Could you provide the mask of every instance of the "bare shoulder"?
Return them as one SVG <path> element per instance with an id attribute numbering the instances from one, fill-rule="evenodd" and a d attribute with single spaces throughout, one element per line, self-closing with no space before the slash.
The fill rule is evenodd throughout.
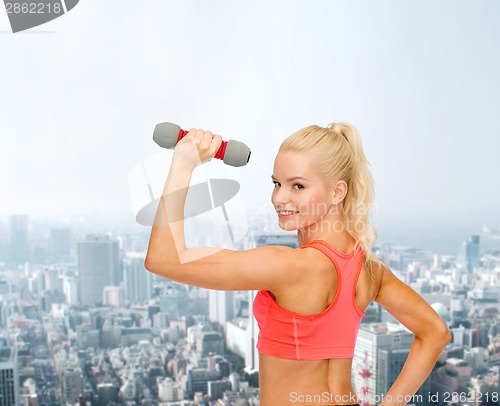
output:
<path id="1" fill-rule="evenodd" d="M 372 288 L 371 290 L 373 293 L 373 298 L 376 298 L 378 295 L 383 282 L 382 282 L 385 272 L 389 269 L 382 261 L 368 260 L 363 263 L 362 269 L 363 269 L 365 274 L 365 278 L 369 281 Z"/>
<path id="2" fill-rule="evenodd" d="M 295 258 L 297 270 L 306 276 L 310 276 L 314 278 L 323 274 L 330 274 L 333 266 L 335 269 L 335 263 L 321 251 L 312 247 L 296 248 L 295 251 Z M 305 274 L 304 270 L 309 270 Z"/>

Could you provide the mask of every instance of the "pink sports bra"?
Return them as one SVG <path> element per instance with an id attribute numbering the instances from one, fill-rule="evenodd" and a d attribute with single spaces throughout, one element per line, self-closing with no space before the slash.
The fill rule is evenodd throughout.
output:
<path id="1" fill-rule="evenodd" d="M 364 255 L 361 246 L 358 252 L 342 253 L 325 241 L 321 240 L 313 240 L 299 248 L 313 247 L 324 253 L 334 263 L 338 278 L 337 289 L 334 300 L 323 312 L 312 315 L 305 315 L 292 312 L 279 306 L 267 290 L 259 290 L 253 302 L 253 312 L 259 327 L 258 341 L 256 346 L 259 352 L 281 358 L 301 360 L 340 358 L 353 358 L 356 341 L 361 320 L 365 314 L 357 305 L 355 298 L 355 291 L 357 282 L 361 269 Z"/>

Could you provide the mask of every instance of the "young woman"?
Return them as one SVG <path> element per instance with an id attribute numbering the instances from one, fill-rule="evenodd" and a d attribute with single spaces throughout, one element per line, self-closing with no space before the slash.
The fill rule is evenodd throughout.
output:
<path id="1" fill-rule="evenodd" d="M 184 237 L 183 210 L 191 175 L 195 167 L 212 159 L 221 144 L 221 136 L 194 128 L 177 144 L 151 234 L 145 265 L 146 269 L 156 274 L 181 283 L 217 290 L 259 290 L 252 307 L 260 329 L 258 342 L 261 406 L 274 406 L 296 404 L 319 405 L 355 405 L 358 401 L 351 382 L 352 357 L 360 322 L 369 304 L 374 300 L 416 335 L 408 357 L 399 376 L 379 405 L 405 405 L 429 375 L 441 351 L 450 342 L 451 334 L 439 315 L 413 290 L 397 278 L 371 250 L 376 234 L 367 221 L 374 196 L 373 183 L 359 137 L 355 129 L 347 123 L 333 123 L 325 128 L 314 125 L 301 129 L 284 140 L 274 161 L 272 202 L 280 227 L 287 231 L 297 231 L 299 249 L 282 246 L 270 246 L 241 251 L 203 247 L 187 248 Z"/>

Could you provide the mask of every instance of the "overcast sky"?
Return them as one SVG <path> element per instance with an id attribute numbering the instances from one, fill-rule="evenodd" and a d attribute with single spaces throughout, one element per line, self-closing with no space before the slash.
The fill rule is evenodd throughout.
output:
<path id="1" fill-rule="evenodd" d="M 83 0 L 67 15 L 23 33 L 11 34 L 6 13 L 0 13 L 0 216 L 23 213 L 33 215 L 85 212 L 136 214 L 132 194 L 143 187 L 130 181 L 134 168 L 161 150 L 151 139 L 155 124 L 164 121 L 176 122 L 184 128 L 200 127 L 246 143 L 253 150 L 250 162 L 245 168 L 230 168 L 213 160 L 200 171 L 207 177 L 224 177 L 238 180 L 248 204 L 270 205 L 272 163 L 281 140 L 298 129 L 311 124 L 326 125 L 333 121 L 348 121 L 358 128 L 375 181 L 376 197 L 374 216 L 379 224 L 419 224 L 435 221 L 499 225 L 500 192 L 498 177 L 500 173 L 500 49 L 500 3 L 496 1 L 271 1 L 249 1 Z M 163 183 L 165 174 L 156 171 L 148 175 Z"/>

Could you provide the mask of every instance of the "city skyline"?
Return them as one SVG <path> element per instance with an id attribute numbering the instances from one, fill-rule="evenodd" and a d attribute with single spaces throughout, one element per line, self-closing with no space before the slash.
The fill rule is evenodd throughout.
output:
<path id="1" fill-rule="evenodd" d="M 39 397 L 41 404 L 61 405 L 61 401 L 81 399 L 99 404 L 112 400 L 120 404 L 137 401 L 143 392 L 152 403 L 185 400 L 191 406 L 199 398 L 214 402 L 218 399 L 247 399 L 254 406 L 259 396 L 258 381 L 258 354 L 255 347 L 259 334 L 252 308 L 255 291 L 221 291 L 180 284 L 147 272 L 143 266 L 145 252 L 140 248 L 148 237 L 142 232 L 101 234 L 92 228 L 60 227 L 51 223 L 33 224 L 34 235 L 27 233 L 31 223 L 26 216 L 12 216 L 9 225 L 9 241 L 0 238 L 0 320 L 1 372 L 8 377 L 0 391 L 24 400 Z M 480 392 L 484 406 L 496 404 L 499 391 L 498 337 L 499 249 L 487 251 L 479 237 L 472 235 L 467 240 L 463 258 L 454 258 L 400 246 L 382 246 L 379 255 L 395 275 L 418 292 L 449 326 L 454 339 L 442 352 L 430 375 L 412 398 L 417 405 L 430 406 L 451 391 L 462 393 L 471 387 Z M 353 384 L 357 394 L 366 406 L 375 405 L 393 384 L 410 352 L 415 335 L 373 300 L 366 310 L 356 342 L 352 373 Z M 257 233 L 241 242 L 243 249 L 277 244 L 297 248 L 297 242 L 293 235 Z M 82 288 L 89 278 L 94 280 L 95 296 Z M 199 229 L 197 238 L 206 239 L 206 233 Z M 168 363 L 158 363 L 158 357 L 168 359 Z M 141 364 L 133 364 L 140 354 Z M 114 264 L 117 254 L 119 270 Z"/>
<path id="2" fill-rule="evenodd" d="M 472 235 L 479 235 L 483 246 L 490 248 L 496 245 L 500 238 L 499 228 L 488 224 L 463 224 L 459 222 L 448 225 L 437 223 L 430 227 L 424 224 L 406 227 L 404 223 L 399 227 L 386 222 L 379 223 L 371 221 L 377 233 L 377 237 L 374 242 L 375 246 L 388 245 L 405 246 L 412 249 L 424 250 L 456 257 L 463 254 L 463 244 Z M 47 227 L 50 223 L 52 228 L 67 228 L 84 233 L 99 233 L 111 235 L 137 233 L 148 236 L 150 232 L 150 227 L 138 224 L 133 216 L 113 216 L 109 218 L 104 215 L 92 215 L 83 213 L 63 217 L 57 216 L 45 216 L 13 215 L 14 217 L 21 216 L 27 216 L 30 229 Z M 219 247 L 230 243 L 227 232 L 227 225 L 221 212 L 213 211 L 209 218 L 196 218 L 188 225 L 186 238 L 193 234 L 189 229 L 206 234 L 204 245 Z M 280 230 L 275 213 L 267 213 L 263 214 L 261 210 L 254 210 L 248 206 L 248 216 L 245 220 L 246 225 L 239 225 L 243 228 L 248 227 L 246 231 L 247 235 L 257 235 L 261 232 L 296 237 L 296 231 L 291 232 Z M 0 215 L 0 239 L 7 238 L 10 216 Z"/>

